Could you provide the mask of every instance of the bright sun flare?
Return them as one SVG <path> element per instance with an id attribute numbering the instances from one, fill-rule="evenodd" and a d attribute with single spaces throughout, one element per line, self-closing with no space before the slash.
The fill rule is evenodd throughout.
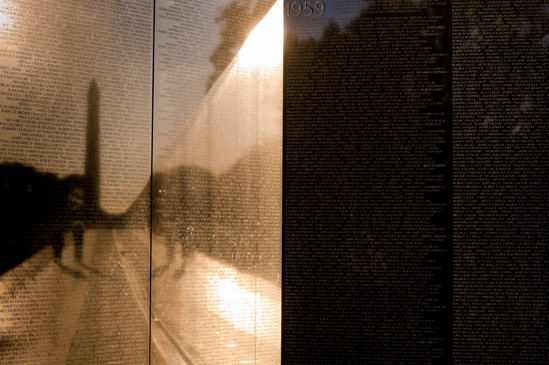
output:
<path id="1" fill-rule="evenodd" d="M 277 2 L 265 17 L 250 34 L 237 56 L 237 65 L 245 69 L 251 70 L 264 67 L 269 68 L 278 66 L 282 64 L 283 46 L 283 16 L 282 1 L 278 0 Z"/>

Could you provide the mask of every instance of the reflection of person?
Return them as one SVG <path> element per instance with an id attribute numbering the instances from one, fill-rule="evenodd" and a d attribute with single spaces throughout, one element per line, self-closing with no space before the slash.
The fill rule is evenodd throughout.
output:
<path id="1" fill-rule="evenodd" d="M 71 230 L 74 239 L 75 251 L 75 261 L 80 264 L 82 259 L 84 229 L 89 205 L 86 202 L 88 187 L 87 179 L 81 176 L 73 175 L 61 180 L 52 174 L 39 172 L 31 167 L 16 163 L 5 163 L 0 165 L 0 198 L 6 209 L 1 213 L 0 226 L 3 236 L 4 243 L 2 249 L 5 259 L 0 261 L 0 273 L 4 273 L 18 265 L 48 245 L 52 245 L 55 262 L 60 265 L 63 248 L 65 244 L 65 234 Z M 81 276 L 71 269 L 71 273 Z"/>
<path id="2" fill-rule="evenodd" d="M 84 230 L 83 213 L 85 198 L 84 187 L 76 185 L 70 188 L 67 204 L 69 209 L 69 212 L 74 213 L 73 219 L 71 221 L 71 227 L 73 235 L 74 245 L 75 249 L 74 254 L 75 261 L 80 265 L 82 262 L 83 240 Z"/>
<path id="3" fill-rule="evenodd" d="M 185 261 L 191 250 L 191 245 L 190 240 L 192 236 L 193 231 L 193 227 L 186 227 L 183 223 L 180 218 L 177 218 L 175 222 L 172 225 L 172 230 L 168 233 L 168 237 L 166 243 L 167 252 L 168 264 L 172 263 L 175 257 L 176 246 L 179 242 L 181 249 L 181 254 L 182 262 L 181 266 L 179 270 L 182 272 L 184 271 L 184 265 Z"/>
<path id="4" fill-rule="evenodd" d="M 166 225 L 163 235 L 166 237 L 165 246 L 166 244 L 166 264 L 153 271 L 153 277 L 160 275 L 169 268 L 175 260 L 177 246 L 179 245 L 181 250 L 181 263 L 179 268 L 174 272 L 175 276 L 180 276 L 184 274 L 185 270 L 186 261 L 192 250 L 192 243 L 193 227 L 186 227 L 180 218 L 176 218 L 176 220 L 163 223 Z"/>
<path id="5" fill-rule="evenodd" d="M 74 259 L 77 264 L 82 265 L 83 247 L 83 239 L 85 227 L 86 209 L 86 179 L 80 176 L 73 175 L 63 179 L 63 184 L 64 192 L 63 196 L 65 200 L 64 204 L 60 204 L 60 208 L 58 220 L 59 227 L 56 241 L 54 244 L 54 258 L 57 263 L 61 265 L 61 256 L 65 241 L 65 233 L 71 230 L 74 243 Z M 80 275 L 81 273 L 74 271 L 74 274 Z"/>
<path id="6" fill-rule="evenodd" d="M 82 221 L 72 221 L 72 228 L 74 244 L 75 248 L 74 255 L 75 261 L 79 264 L 83 263 L 82 262 L 83 246 L 84 224 Z"/>

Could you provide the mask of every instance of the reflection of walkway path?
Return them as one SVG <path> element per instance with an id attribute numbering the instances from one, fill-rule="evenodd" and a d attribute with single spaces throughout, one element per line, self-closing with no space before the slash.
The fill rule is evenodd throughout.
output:
<path id="1" fill-rule="evenodd" d="M 54 263 L 51 247 L 45 249 L 23 264 L 2 277 L 2 294 L 0 319 L 1 359 L 11 359 L 17 364 L 148 364 L 149 344 L 148 323 L 149 234 L 139 231 L 89 230 L 85 232 L 83 263 L 100 273 L 94 274 L 88 270 L 84 278 L 75 277 Z M 63 255 L 63 263 L 71 264 L 67 258 L 72 257 L 73 244 L 67 244 Z M 140 286 L 141 291 L 131 290 Z"/>
<path id="2" fill-rule="evenodd" d="M 225 365 L 236 364 L 280 364 L 281 295 L 279 286 L 250 274 L 243 272 L 196 252 L 188 259 L 184 276 L 176 275 L 180 262 L 174 262 L 171 268 L 152 281 L 153 305 L 152 309 L 153 321 L 164 338 L 166 344 L 171 343 L 173 356 L 186 359 L 189 364 Z M 160 238 L 157 242 L 153 241 L 153 269 L 156 261 L 159 266 L 164 248 Z M 174 358 L 164 355 L 165 361 L 158 363 L 175 364 Z"/>
<path id="3" fill-rule="evenodd" d="M 1 278 L 0 291 L 0 361 L 9 360 L 18 365 L 61 364 L 149 364 L 149 282 L 150 268 L 148 231 L 128 230 L 87 230 L 84 237 L 83 263 L 98 271 L 98 275 L 87 270 L 84 278 L 75 277 L 54 263 L 52 248 L 47 248 Z M 237 364 L 280 364 L 280 286 L 240 271 L 200 254 L 190 256 L 184 276 L 174 275 L 181 262 L 177 262 L 153 281 L 152 292 L 153 299 L 152 344 L 152 365 Z M 65 264 L 77 269 L 71 261 L 73 247 L 69 239 L 62 257 Z M 162 258 L 162 243 L 154 245 L 153 257 Z"/>
<path id="4" fill-rule="evenodd" d="M 95 285 L 89 288 L 84 309 L 80 317 L 77 333 L 73 342 L 68 364 L 87 364 L 91 363 L 112 364 L 146 364 L 148 360 L 148 282 L 148 245 L 149 239 L 147 231 L 114 230 L 116 231 L 96 231 L 96 241 L 101 247 L 96 249 L 94 268 L 100 271 L 103 277 L 98 279 Z M 90 354 L 84 355 L 82 349 Z"/>

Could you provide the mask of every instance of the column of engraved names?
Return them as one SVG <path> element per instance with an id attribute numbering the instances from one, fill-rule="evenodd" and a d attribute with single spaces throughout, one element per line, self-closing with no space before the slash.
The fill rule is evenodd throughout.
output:
<path id="1" fill-rule="evenodd" d="M 443 190 L 447 181 L 447 159 L 444 132 L 447 127 L 445 86 L 446 78 L 444 41 L 446 32 L 443 15 L 428 16 L 422 9 L 411 6 L 396 10 L 381 4 L 370 8 L 343 30 L 334 25 L 328 26 L 320 42 L 287 40 L 285 71 L 285 252 L 286 296 L 287 320 L 301 319 L 306 325 L 292 328 L 292 339 L 286 338 L 285 349 L 296 354 L 321 341 L 313 356 L 324 361 L 359 361 L 363 355 L 380 362 L 424 360 L 430 363 L 443 355 L 445 303 L 433 305 L 433 301 L 441 299 L 441 283 L 434 279 L 434 272 L 448 277 L 450 271 L 441 269 L 448 254 L 447 228 L 439 216 L 447 204 Z M 291 287 L 299 283 L 306 286 L 299 292 Z M 384 338 L 380 333 L 395 334 Z"/>
<path id="2" fill-rule="evenodd" d="M 500 3 L 480 8 L 475 2 L 453 4 L 454 144 L 454 268 L 454 363 L 496 363 L 501 362 L 517 364 L 545 362 L 547 350 L 547 337 L 542 327 L 546 271 L 543 267 L 543 259 L 546 255 L 547 219 L 545 212 L 547 208 L 547 110 L 545 100 L 547 96 L 547 49 L 543 42 L 546 32 L 547 13 L 536 2 L 526 2 L 519 8 Z"/>

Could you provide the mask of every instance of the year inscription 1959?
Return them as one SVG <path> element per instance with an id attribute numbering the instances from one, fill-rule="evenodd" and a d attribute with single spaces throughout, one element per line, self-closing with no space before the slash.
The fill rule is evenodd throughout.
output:
<path id="1" fill-rule="evenodd" d="M 308 16 L 314 15 L 319 16 L 323 14 L 325 10 L 325 5 L 324 1 L 319 1 L 313 2 L 307 1 L 303 2 L 299 1 L 295 1 L 291 2 L 285 2 L 285 14 L 288 16 L 297 16 L 301 15 Z"/>

